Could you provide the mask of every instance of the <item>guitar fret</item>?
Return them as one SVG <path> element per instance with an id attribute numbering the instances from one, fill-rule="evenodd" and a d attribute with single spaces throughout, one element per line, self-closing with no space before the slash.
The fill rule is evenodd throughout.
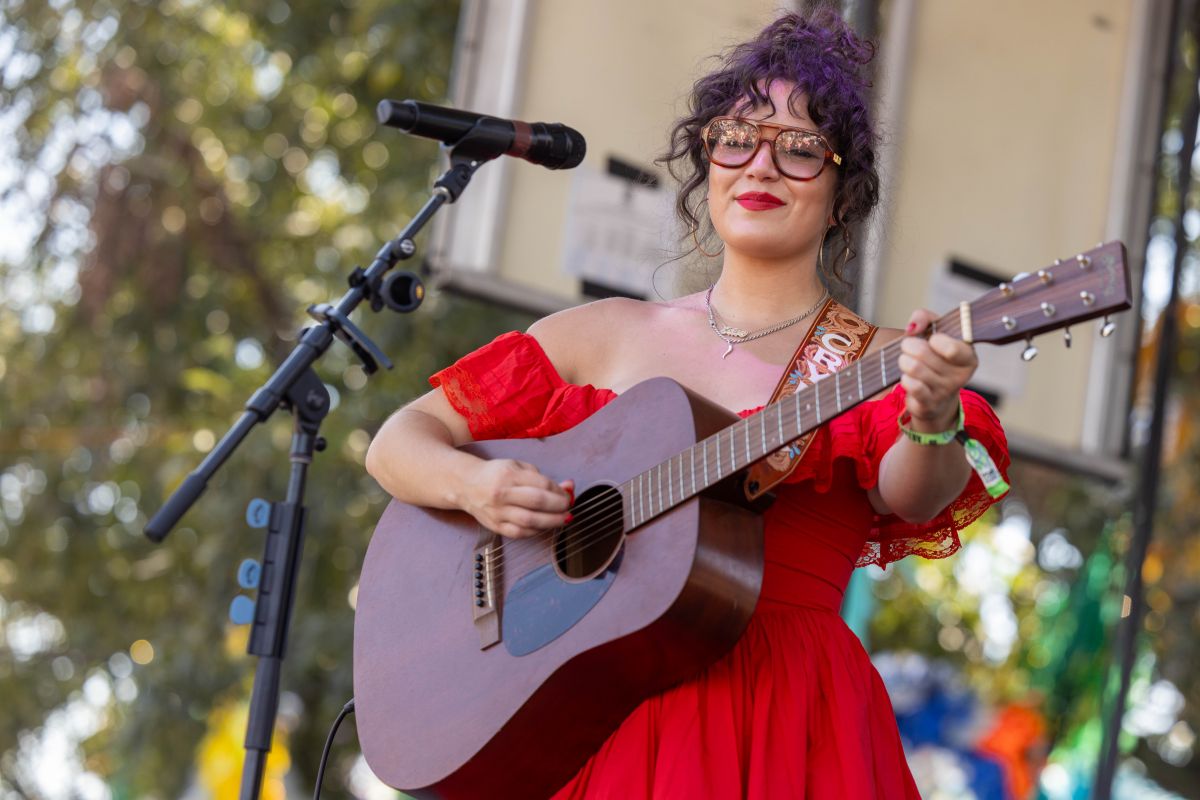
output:
<path id="1" fill-rule="evenodd" d="M 712 483 L 709 476 L 708 455 L 708 442 L 707 438 L 704 442 L 704 478 L 706 485 Z"/>
<path id="2" fill-rule="evenodd" d="M 679 477 L 680 483 L 680 501 L 682 502 L 684 498 L 685 493 L 684 484 L 684 480 L 683 465 L 682 454 L 679 455 L 680 465 Z"/>
<path id="3" fill-rule="evenodd" d="M 646 519 L 644 500 L 644 473 L 640 473 L 638 477 L 639 488 L 638 491 L 638 499 L 639 515 L 642 522 L 644 523 Z"/>
<path id="4" fill-rule="evenodd" d="M 760 435 L 762 450 L 761 452 L 765 453 L 767 450 L 767 446 L 765 434 L 765 419 L 762 418 L 760 426 Z"/>
<path id="5" fill-rule="evenodd" d="M 816 408 L 815 417 L 818 424 L 821 422 L 822 417 L 820 409 L 820 384 L 814 384 L 813 391 L 816 403 Z"/>
<path id="6" fill-rule="evenodd" d="M 643 523 L 648 519 L 645 506 L 645 472 L 638 475 L 638 494 L 639 516 Z"/>
<path id="7" fill-rule="evenodd" d="M 745 441 L 746 463 L 748 464 L 752 461 L 751 454 L 749 436 L 750 438 L 749 430 L 750 424 L 747 422 L 743 424 L 745 436 Z"/>
<path id="8" fill-rule="evenodd" d="M 842 404 L 840 388 L 840 371 L 835 373 L 835 392 L 837 408 L 839 413 L 842 411 Z"/>
<path id="9" fill-rule="evenodd" d="M 649 490 L 650 478 L 649 469 L 643 475 L 643 501 L 645 508 L 644 519 L 650 519 L 653 515 L 653 498 Z"/>
<path id="10" fill-rule="evenodd" d="M 658 486 L 659 498 L 658 498 L 660 514 L 666 511 L 670 506 L 664 501 L 663 482 L 662 466 L 661 462 L 658 466 Z M 669 480 L 667 486 L 669 490 Z"/>
<path id="11" fill-rule="evenodd" d="M 886 359 L 881 353 L 879 361 L 880 360 L 882 375 L 882 380 L 883 386 L 887 386 L 888 384 Z"/>
<path id="12" fill-rule="evenodd" d="M 696 456 L 694 447 L 689 449 L 690 455 L 690 461 L 692 485 L 692 493 L 694 496 L 697 492 L 695 464 Z"/>
<path id="13" fill-rule="evenodd" d="M 777 428 L 778 439 L 781 446 L 784 442 L 784 435 L 782 425 L 782 416 L 783 412 L 781 404 L 776 404 Z"/>
<path id="14" fill-rule="evenodd" d="M 672 466 L 670 458 L 667 462 L 668 470 L 667 489 L 668 487 L 668 502 L 669 506 L 674 506 L 672 478 L 671 476 L 672 472 Z"/>
<path id="15" fill-rule="evenodd" d="M 860 400 L 866 399 L 863 388 L 862 375 L 862 363 L 860 360 L 856 365 L 857 369 L 856 371 Z"/>
<path id="16" fill-rule="evenodd" d="M 650 517 L 654 518 L 654 468 L 650 467 L 646 472 L 647 491 L 646 498 L 647 503 L 650 505 Z"/>
<path id="17" fill-rule="evenodd" d="M 656 486 L 659 513 L 662 514 L 665 510 L 662 494 L 662 465 L 661 463 L 656 466 L 657 471 Z"/>
<path id="18" fill-rule="evenodd" d="M 650 516 L 654 517 L 656 513 L 655 510 L 655 495 L 654 490 L 653 467 L 647 471 L 647 478 L 649 485 L 648 501 Z"/>
<path id="19" fill-rule="evenodd" d="M 647 490 L 647 500 L 649 515 L 650 519 L 654 516 L 654 497 L 652 489 L 652 467 L 651 470 L 647 470 L 646 474 Z"/>
<path id="20" fill-rule="evenodd" d="M 722 475 L 721 461 L 720 432 L 718 432 L 715 437 L 716 448 L 717 474 L 718 479 L 720 479 Z"/>

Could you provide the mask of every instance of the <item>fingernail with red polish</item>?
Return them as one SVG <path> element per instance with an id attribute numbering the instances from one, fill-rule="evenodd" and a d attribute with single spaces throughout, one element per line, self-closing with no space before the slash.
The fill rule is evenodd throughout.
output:
<path id="1" fill-rule="evenodd" d="M 911 335 L 913 333 L 917 330 L 917 324 L 914 322 L 910 322 L 906 329 L 906 333 Z"/>
<path id="2" fill-rule="evenodd" d="M 569 524 L 573 521 L 574 517 L 573 514 L 569 513 L 565 516 L 564 524 Z"/>

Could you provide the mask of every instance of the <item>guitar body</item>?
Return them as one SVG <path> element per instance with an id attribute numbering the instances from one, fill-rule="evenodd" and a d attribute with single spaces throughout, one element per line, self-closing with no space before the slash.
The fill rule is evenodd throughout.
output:
<path id="1" fill-rule="evenodd" d="M 390 785 L 421 797 L 546 798 L 567 782 L 641 701 L 694 675 L 729 650 L 742 633 L 757 602 L 762 576 L 762 517 L 739 502 L 735 477 L 627 532 L 618 527 L 607 539 L 613 552 L 582 568 L 595 574 L 569 575 L 571 545 L 548 536 L 504 541 L 484 530 L 466 513 L 425 509 L 392 501 L 372 538 L 361 575 L 355 623 L 354 672 L 357 724 L 364 755 L 375 774 Z M 578 509 L 611 507 L 627 500 L 613 488 L 735 422 L 738 418 L 663 377 L 641 383 L 571 430 L 549 438 L 472 443 L 465 449 L 487 458 L 511 458 L 529 462 L 553 480 L 575 479 Z"/>

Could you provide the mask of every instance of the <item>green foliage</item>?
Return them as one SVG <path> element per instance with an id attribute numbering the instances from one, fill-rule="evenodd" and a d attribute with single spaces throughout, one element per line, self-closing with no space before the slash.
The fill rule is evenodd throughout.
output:
<path id="1" fill-rule="evenodd" d="M 443 0 L 235 1 L 0 0 L 0 162 L 16 162 L 17 171 L 0 170 L 0 211 L 14 223 L 0 254 L 0 690 L 6 705 L 0 733 L 0 787 L 36 795 L 35 738 L 55 710 L 96 711 L 83 730 L 87 768 L 107 781 L 117 796 L 176 797 L 194 780 L 196 749 L 215 705 L 246 696 L 254 661 L 230 646 L 226 616 L 240 559 L 260 556 L 261 534 L 244 523 L 244 506 L 254 495 L 279 500 L 286 484 L 289 423 L 282 414 L 253 432 L 164 545 L 152 545 L 140 533 L 147 518 L 220 436 L 293 342 L 308 304 L 342 296 L 349 267 L 366 261 L 425 200 L 436 148 L 375 126 L 372 107 L 383 97 L 443 100 L 459 4 Z M 395 407 L 424 390 L 426 375 L 495 334 L 530 320 L 435 293 L 415 316 L 355 317 L 397 364 L 395 371 L 367 378 L 339 343 L 316 368 L 339 398 L 322 431 L 330 444 L 310 471 L 308 537 L 282 685 L 299 700 L 289 743 L 299 784 L 311 784 L 325 731 L 351 691 L 352 596 L 362 553 L 386 497 L 363 472 L 362 459 L 372 431 Z M 343 733 L 327 782 L 328 797 L 339 797 L 357 748 Z"/>

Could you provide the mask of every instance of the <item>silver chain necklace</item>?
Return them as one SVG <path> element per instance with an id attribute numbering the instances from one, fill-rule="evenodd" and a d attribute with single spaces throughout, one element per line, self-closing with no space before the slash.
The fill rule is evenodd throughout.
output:
<path id="1" fill-rule="evenodd" d="M 726 358 L 732 351 L 734 346 L 760 338 L 785 329 L 812 315 L 821 307 L 829 296 L 828 289 L 824 292 L 815 305 L 797 316 L 761 330 L 751 333 L 739 328 L 724 325 L 718 326 L 715 311 L 711 303 L 711 295 L 716 284 L 712 284 L 708 289 L 705 296 L 705 305 L 707 312 L 709 325 L 719 338 L 727 344 L 727 349 L 722 355 L 722 359 Z"/>

